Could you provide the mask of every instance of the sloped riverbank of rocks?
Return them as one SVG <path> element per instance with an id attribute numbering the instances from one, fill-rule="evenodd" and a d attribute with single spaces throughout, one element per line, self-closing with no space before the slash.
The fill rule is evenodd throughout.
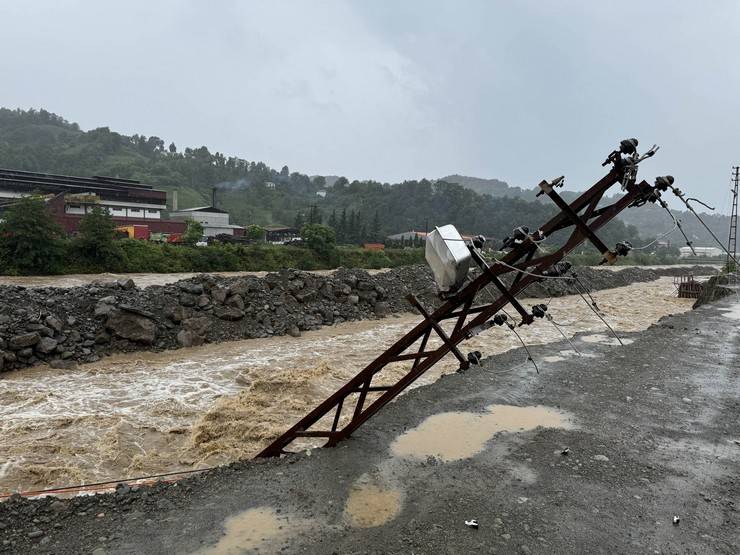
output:
<path id="1" fill-rule="evenodd" d="M 405 296 L 412 292 L 429 306 L 439 304 L 430 270 L 425 266 L 408 266 L 371 275 L 363 270 L 340 269 L 328 276 L 286 269 L 263 277 L 224 277 L 205 274 L 171 284 L 140 289 L 129 279 L 71 288 L 26 288 L 19 286 L 0 286 L 0 372 L 45 363 L 58 368 L 68 368 L 80 363 L 96 361 L 102 356 L 118 352 L 173 349 L 215 342 L 289 334 L 297 337 L 303 331 L 352 320 L 372 319 L 411 310 Z M 596 290 L 655 280 L 663 271 L 631 268 L 616 271 L 578 268 L 577 273 L 582 283 Z M 545 297 L 577 294 L 577 284 L 567 280 L 547 280 L 526 289 L 526 297 Z M 670 276 L 680 272 L 702 273 L 695 268 L 669 269 Z"/>

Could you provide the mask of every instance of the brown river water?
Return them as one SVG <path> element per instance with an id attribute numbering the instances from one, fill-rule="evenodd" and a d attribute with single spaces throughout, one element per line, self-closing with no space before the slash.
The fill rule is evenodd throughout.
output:
<path id="1" fill-rule="evenodd" d="M 74 370 L 57 370 L 41 367 L 0 374 L 0 493 L 70 485 L 205 467 L 251 457 L 420 321 L 418 315 L 404 314 L 382 320 L 345 323 L 304 334 L 300 339 L 287 336 L 239 341 L 159 353 L 131 353 L 112 356 Z M 662 278 L 658 281 L 597 292 L 594 296 L 613 327 L 624 332 L 645 329 L 665 315 L 689 310 L 693 301 L 675 298 L 672 278 Z M 553 299 L 549 311 L 565 333 L 591 332 L 586 341 L 578 341 L 575 346 L 587 357 L 593 342 L 616 344 L 604 326 L 577 295 Z M 463 344 L 463 351 L 479 350 L 486 356 L 519 347 L 518 339 L 507 329 L 494 328 Z M 542 344 L 563 340 L 554 325 L 540 319 L 531 326 L 517 330 L 528 344 Z M 458 367 L 450 355 L 414 384 L 429 384 Z M 537 361 L 542 371 L 551 362 L 577 355 L 572 349 L 552 352 Z M 408 367 L 400 363 L 383 371 L 382 376 L 397 377 Z M 543 301 L 524 301 L 525 307 Z"/>

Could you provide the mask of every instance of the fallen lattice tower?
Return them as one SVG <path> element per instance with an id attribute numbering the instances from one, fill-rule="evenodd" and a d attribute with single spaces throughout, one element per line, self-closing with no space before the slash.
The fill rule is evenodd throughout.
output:
<path id="1" fill-rule="evenodd" d="M 462 342 L 495 325 L 502 325 L 508 321 L 502 310 L 510 304 L 521 318 L 519 325 L 528 325 L 543 314 L 541 308 L 527 309 L 516 299 L 529 285 L 548 278 L 562 276 L 570 266 L 563 261 L 567 254 L 584 242 L 589 242 L 601 252 L 604 264 L 613 264 L 619 256 L 627 255 L 632 246 L 626 242 L 618 243 L 614 249 L 609 248 L 596 233 L 625 209 L 659 201 L 666 177 L 658 178 L 654 187 L 645 181 L 637 182 L 638 164 L 658 151 L 656 145 L 641 156 L 637 151 L 637 139 L 628 139 L 620 142 L 620 147 L 609 155 L 602 165 L 612 167 L 606 175 L 571 203 L 567 203 L 554 189 L 563 185 L 563 178 L 541 182 L 539 195 L 546 194 L 559 209 L 559 213 L 531 234 L 527 228 L 518 228 L 506 242 L 510 250 L 504 257 L 489 264 L 481 252 L 483 237 L 464 244 L 472 261 L 482 270 L 476 279 L 451 284 L 444 296 L 445 303 L 430 313 L 414 295 L 407 299 L 423 318 L 421 322 L 298 422 L 259 453 L 260 458 L 282 455 L 289 445 L 302 438 L 325 438 L 327 446 L 333 446 L 345 439 L 450 352 L 459 361 L 461 369 L 466 369 L 479 358 L 474 352 L 464 357 L 459 348 Z M 569 230 L 570 234 L 557 250 L 545 254 L 538 244 L 556 233 Z M 383 383 L 384 369 L 395 363 L 404 363 L 408 365 L 403 375 L 391 383 Z M 600 207 L 606 193 L 620 183 L 623 196 Z M 459 238 L 447 236 L 441 238 L 454 250 L 459 250 Z M 483 293 L 492 287 L 499 293 L 489 302 L 482 302 Z M 437 348 L 429 348 L 429 341 L 434 333 L 442 342 Z M 351 411 L 351 419 L 340 427 L 343 411 Z M 505 285 L 500 278 L 506 274 L 514 274 L 509 286 Z M 445 331 L 442 324 L 449 321 L 455 322 L 451 332 Z M 368 395 L 378 396 L 370 401 Z"/>

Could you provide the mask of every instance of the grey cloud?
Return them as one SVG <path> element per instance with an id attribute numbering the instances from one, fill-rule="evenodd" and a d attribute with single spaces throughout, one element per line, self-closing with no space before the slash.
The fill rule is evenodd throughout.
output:
<path id="1" fill-rule="evenodd" d="M 664 147 L 646 168 L 647 176 L 673 172 L 685 188 L 721 206 L 725 201 L 731 164 L 740 162 L 740 70 L 731 58 L 740 48 L 740 4 L 730 0 L 709 2 L 624 0 L 620 2 L 560 1 L 364 1 L 194 2 L 132 0 L 124 3 L 67 0 L 1 3 L 0 105 L 48 108 L 89 128 L 106 125 L 126 133 L 156 134 L 181 146 L 205 144 L 215 150 L 301 171 L 389 181 L 458 173 L 505 179 L 514 185 L 530 186 L 542 178 L 565 172 L 570 188 L 584 187 L 600 176 L 600 159 L 624 136 L 637 136 L 646 147 L 656 141 Z"/>

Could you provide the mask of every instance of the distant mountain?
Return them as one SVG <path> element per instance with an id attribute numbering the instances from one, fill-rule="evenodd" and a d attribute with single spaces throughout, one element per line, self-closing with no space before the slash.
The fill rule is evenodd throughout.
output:
<path id="1" fill-rule="evenodd" d="M 474 191 L 480 194 L 488 194 L 494 197 L 501 197 L 506 196 L 514 198 L 526 198 L 528 191 L 521 188 L 509 186 L 506 182 L 494 178 L 489 179 L 453 174 L 440 179 L 449 183 L 456 183 L 466 188 Z"/>
<path id="2" fill-rule="evenodd" d="M 87 131 L 57 115 L 41 110 L 11 110 L 0 108 L 0 167 L 82 176 L 106 175 L 139 180 L 168 191 L 177 191 L 181 208 L 210 203 L 213 187 L 218 188 L 217 203 L 230 212 L 232 224 L 297 225 L 312 215 L 335 227 L 342 242 L 354 242 L 379 238 L 389 234 L 453 223 L 464 233 L 478 233 L 501 239 L 519 225 L 535 226 L 557 211 L 552 202 L 543 196 L 535 203 L 535 190 L 512 187 L 500 180 L 451 175 L 435 182 L 425 180 L 409 181 L 393 185 L 371 181 L 337 182 L 337 176 L 326 176 L 326 184 L 321 186 L 300 172 L 291 172 L 287 166 L 278 171 L 261 162 L 210 152 L 205 146 L 178 148 L 156 136 L 124 135 L 103 127 Z M 634 224 L 638 230 L 619 221 L 611 222 L 604 239 L 609 245 L 621 240 L 631 240 L 637 245 L 671 229 L 672 221 L 660 208 L 650 206 L 622 213 L 623 222 Z M 713 245 L 712 240 L 691 214 L 676 212 L 676 216 L 682 220 L 690 237 L 700 246 Z M 722 241 L 727 238 L 728 220 L 727 216 L 709 216 L 707 220 Z M 579 193 L 564 190 L 561 195 L 569 201 Z M 676 232 L 670 238 L 680 245 L 680 235 Z M 326 192 L 317 197 L 319 189 Z"/>

